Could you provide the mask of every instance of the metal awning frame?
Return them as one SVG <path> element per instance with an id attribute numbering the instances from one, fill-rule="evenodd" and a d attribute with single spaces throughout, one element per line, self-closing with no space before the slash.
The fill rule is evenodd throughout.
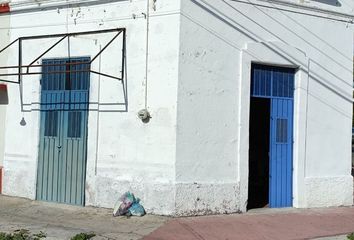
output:
<path id="1" fill-rule="evenodd" d="M 75 72 L 88 72 L 109 78 L 120 81 L 122 82 L 125 102 L 124 104 L 127 112 L 127 92 L 125 80 L 125 73 L 126 45 L 126 28 L 115 28 L 113 29 L 109 29 L 92 31 L 76 32 L 60 34 L 42 35 L 38 35 L 21 37 L 15 40 L 2 49 L 0 50 L 0 54 L 12 46 L 18 43 L 18 66 L 0 66 L 0 70 L 3 69 L 18 69 L 18 73 L 10 73 L 0 74 L 0 77 L 7 76 L 18 76 L 17 81 L 12 81 L 4 80 L 0 79 L 0 83 L 3 82 L 7 83 L 18 84 L 20 92 L 21 112 L 25 112 L 24 108 L 23 97 L 23 89 L 22 82 L 23 76 L 30 75 L 42 75 L 44 72 L 42 71 L 30 72 L 30 68 L 41 68 L 44 64 L 33 64 L 54 48 L 66 38 L 70 44 L 70 37 L 73 37 L 83 35 L 93 35 L 109 33 L 116 32 L 116 34 L 90 61 L 77 63 L 75 62 L 71 62 L 63 64 L 50 64 L 45 66 L 67 66 L 81 64 L 79 65 L 86 64 L 90 65 L 88 69 L 71 71 L 72 70 L 48 72 L 44 73 L 49 74 L 70 73 Z M 121 76 L 115 76 L 108 74 L 96 71 L 91 70 L 91 64 L 114 42 L 120 34 L 123 34 L 122 50 L 121 67 Z M 43 39 L 47 39 L 50 38 L 61 38 L 36 58 L 28 65 L 24 65 L 22 60 L 23 54 L 22 47 L 24 42 L 30 40 Z"/>
<path id="2" fill-rule="evenodd" d="M 96 71 L 91 70 L 91 67 L 88 69 L 72 71 L 64 71 L 46 72 L 46 74 L 57 74 L 61 73 L 82 72 L 88 72 L 99 75 L 116 80 L 123 81 L 124 76 L 125 54 L 125 48 L 126 28 L 117 28 L 115 29 L 111 29 L 92 31 L 78 32 L 59 34 L 44 35 L 40 35 L 21 37 L 15 40 L 0 50 L 0 54 L 12 46 L 18 43 L 18 66 L 0 66 L 0 70 L 3 69 L 18 69 L 18 73 L 6 73 L 0 74 L 0 77 L 9 76 L 18 76 L 17 81 L 13 81 L 5 80 L 0 79 L 0 82 L 5 82 L 10 83 L 21 84 L 23 76 L 30 75 L 42 75 L 43 71 L 30 72 L 30 68 L 40 68 L 44 66 L 41 64 L 35 64 L 35 63 L 54 48 L 60 43 L 67 38 L 69 42 L 71 37 L 82 35 L 92 35 L 108 33 L 114 32 L 118 33 L 93 57 L 91 61 L 87 62 L 58 64 L 46 65 L 47 66 L 64 66 L 82 64 L 87 64 L 91 65 L 116 39 L 121 33 L 123 34 L 122 57 L 121 76 L 115 76 L 108 74 Z M 36 58 L 28 65 L 23 65 L 23 52 L 22 47 L 24 42 L 30 40 L 43 39 L 47 38 L 60 38 L 58 41 L 46 50 Z"/>

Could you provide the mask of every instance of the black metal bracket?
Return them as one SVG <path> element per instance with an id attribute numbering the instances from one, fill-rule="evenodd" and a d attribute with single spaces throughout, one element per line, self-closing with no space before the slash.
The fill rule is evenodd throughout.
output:
<path id="1" fill-rule="evenodd" d="M 10 66 L 0 66 L 0 70 L 3 69 L 18 69 L 17 73 L 6 73 L 0 74 L 0 77 L 9 76 L 18 76 L 17 81 L 12 81 L 0 79 L 0 82 L 4 82 L 18 84 L 19 86 L 21 102 L 21 111 L 24 112 L 23 105 L 23 93 L 22 80 L 23 76 L 30 75 L 42 75 L 43 71 L 30 72 L 30 68 L 42 68 L 44 64 L 35 64 L 35 63 L 59 44 L 67 38 L 70 43 L 70 37 L 80 36 L 85 35 L 93 35 L 117 32 L 112 39 L 93 57 L 91 61 L 87 62 L 58 64 L 46 65 L 47 66 L 64 66 L 80 64 L 88 64 L 91 66 L 87 69 L 83 70 L 67 71 L 60 71 L 46 72 L 46 74 L 55 74 L 73 72 L 88 72 L 109 78 L 121 81 L 123 88 L 126 110 L 127 112 L 127 104 L 128 100 L 127 93 L 125 78 L 126 50 L 126 28 L 115 28 L 113 29 L 109 29 L 92 31 L 76 32 L 59 34 L 43 35 L 38 35 L 21 37 L 13 41 L 9 44 L 0 50 L 0 54 L 12 46 L 18 43 L 18 65 Z M 115 76 L 108 74 L 92 70 L 91 65 L 118 37 L 121 34 L 123 34 L 122 51 L 122 55 L 121 76 Z M 61 38 L 37 57 L 28 65 L 23 65 L 23 51 L 22 47 L 24 42 L 30 40 L 43 39 L 47 39 L 50 38 Z M 25 69 L 27 71 L 22 71 Z"/>
<path id="2" fill-rule="evenodd" d="M 117 28 L 115 29 L 111 29 L 92 31 L 78 32 L 59 34 L 45 35 L 41 35 L 21 37 L 15 40 L 0 50 L 0 54 L 12 46 L 18 43 L 18 48 L 19 60 L 17 66 L 0 66 L 0 69 L 18 69 L 18 73 L 6 73 L 0 74 L 0 77 L 9 76 L 18 76 L 18 81 L 12 81 L 4 80 L 0 79 L 0 82 L 5 82 L 12 83 L 21 84 L 22 77 L 26 75 L 41 75 L 44 73 L 42 71 L 30 72 L 30 68 L 40 68 L 44 65 L 40 64 L 33 64 L 40 59 L 54 48 L 60 43 L 67 38 L 74 37 L 72 36 L 89 35 L 103 34 L 105 33 L 118 32 L 89 62 L 80 63 L 78 64 L 92 64 L 117 38 L 123 32 L 123 43 L 122 47 L 123 55 L 122 62 L 121 77 L 108 74 L 96 71 L 91 70 L 91 67 L 87 70 L 79 70 L 76 72 L 88 72 L 121 81 L 123 81 L 124 75 L 125 44 L 126 30 L 125 28 Z M 36 58 L 28 65 L 23 65 L 22 56 L 22 46 L 24 41 L 29 40 L 44 39 L 46 38 L 61 38 L 58 41 L 46 50 Z M 67 63 L 65 64 L 54 64 L 49 66 L 61 66 L 74 65 L 79 63 Z M 53 72 L 46 72 L 46 74 L 51 74 L 66 73 L 66 71 L 57 71 Z M 27 69 L 24 73 L 23 69 Z"/>

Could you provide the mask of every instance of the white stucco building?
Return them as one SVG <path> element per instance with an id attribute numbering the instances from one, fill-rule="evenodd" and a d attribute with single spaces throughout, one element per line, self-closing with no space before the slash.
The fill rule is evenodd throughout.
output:
<path id="1" fill-rule="evenodd" d="M 16 68 L 0 68 L 0 79 L 14 82 L 18 81 L 18 66 L 39 65 L 31 68 L 22 67 L 21 84 L 2 82 L 0 93 L 0 163 L 3 167 L 3 194 L 56 202 L 90 206 L 111 207 L 120 195 L 129 190 L 140 198 L 148 213 L 170 215 L 186 215 L 243 212 L 252 207 L 297 207 L 295 208 L 353 205 L 353 182 L 351 174 L 351 144 L 353 61 L 353 35 L 354 3 L 350 0 L 153 0 L 149 3 L 145 0 L 64 0 L 13 0 L 4 1 L 0 8 L 0 50 L 12 42 L 21 39 L 0 53 L 0 67 L 12 66 Z M 150 122 L 142 123 L 137 113 L 146 108 L 151 116 Z M 59 34 L 56 38 L 27 39 L 26 37 Z M 95 72 L 88 73 L 80 70 L 88 66 Z M 116 34 L 120 33 L 106 49 L 106 45 Z M 107 73 L 123 80 L 108 78 Z M 92 34 L 73 34 L 88 31 Z M 107 33 L 93 31 L 113 30 Z M 45 52 L 62 38 L 61 42 Z M 26 74 L 37 71 L 42 74 Z"/>

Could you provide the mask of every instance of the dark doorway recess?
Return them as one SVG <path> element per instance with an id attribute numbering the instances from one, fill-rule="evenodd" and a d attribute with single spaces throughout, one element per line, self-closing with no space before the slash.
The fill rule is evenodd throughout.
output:
<path id="1" fill-rule="evenodd" d="M 249 177 L 248 200 L 247 209 L 260 208 L 267 207 L 269 203 L 269 150 L 270 142 L 269 144 L 270 134 L 270 98 L 259 98 L 251 97 L 250 112 L 250 128 L 249 151 Z"/>

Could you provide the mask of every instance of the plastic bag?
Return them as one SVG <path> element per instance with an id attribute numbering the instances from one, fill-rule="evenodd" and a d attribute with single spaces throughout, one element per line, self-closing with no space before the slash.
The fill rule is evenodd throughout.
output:
<path id="1" fill-rule="evenodd" d="M 114 207 L 113 214 L 114 217 L 119 216 L 125 215 L 128 216 L 144 216 L 146 213 L 144 207 L 140 204 L 140 200 L 139 198 L 135 198 L 134 194 L 130 193 L 131 192 L 126 192 L 119 198 Z"/>
<path id="2" fill-rule="evenodd" d="M 123 215 L 127 214 L 129 209 L 136 200 L 134 196 L 134 195 L 129 192 L 126 192 L 119 198 L 114 207 L 113 214 L 114 217 Z"/>
<path id="3" fill-rule="evenodd" d="M 138 216 L 140 217 L 146 215 L 145 210 L 141 204 L 139 203 L 140 201 L 138 198 L 131 206 L 128 210 L 129 212 L 132 216 Z"/>

